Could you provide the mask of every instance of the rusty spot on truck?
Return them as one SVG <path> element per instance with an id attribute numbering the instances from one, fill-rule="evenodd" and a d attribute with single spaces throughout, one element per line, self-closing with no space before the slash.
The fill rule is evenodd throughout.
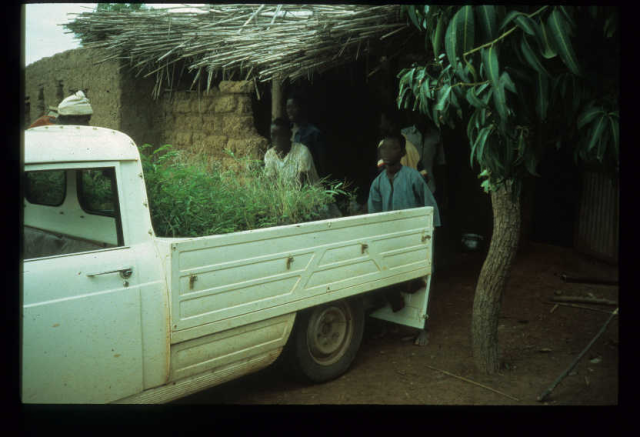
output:
<path id="1" fill-rule="evenodd" d="M 117 358 L 121 356 L 121 354 L 115 354 L 114 357 Z"/>
<path id="2" fill-rule="evenodd" d="M 56 323 L 51 326 L 54 328 L 55 328 L 61 325 L 58 323 Z"/>

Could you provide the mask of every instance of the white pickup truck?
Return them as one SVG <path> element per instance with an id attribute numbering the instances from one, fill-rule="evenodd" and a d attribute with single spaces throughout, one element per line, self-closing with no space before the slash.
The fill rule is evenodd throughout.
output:
<path id="1" fill-rule="evenodd" d="M 110 129 L 81 126 L 45 126 L 24 132 L 24 204 L 22 294 L 21 394 L 24 403 L 146 403 L 167 402 L 251 373 L 272 364 L 284 349 L 295 370 L 315 383 L 333 379 L 346 371 L 360 346 L 365 316 L 362 299 L 368 292 L 418 278 L 424 285 L 414 294 L 405 294 L 405 308 L 394 313 L 387 305 L 369 315 L 421 329 L 426 321 L 431 269 L 432 207 L 334 219 L 198 238 L 161 238 L 154 235 L 138 148 L 127 135 Z"/>

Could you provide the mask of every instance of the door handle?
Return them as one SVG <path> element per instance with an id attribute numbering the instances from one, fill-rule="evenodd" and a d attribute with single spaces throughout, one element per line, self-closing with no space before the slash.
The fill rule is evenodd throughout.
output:
<path id="1" fill-rule="evenodd" d="M 115 273 L 120 273 L 120 276 L 124 279 L 125 279 L 129 278 L 132 274 L 132 267 L 124 267 L 119 269 L 108 271 L 93 273 L 87 273 L 86 276 L 88 277 L 92 277 L 100 275 Z"/>

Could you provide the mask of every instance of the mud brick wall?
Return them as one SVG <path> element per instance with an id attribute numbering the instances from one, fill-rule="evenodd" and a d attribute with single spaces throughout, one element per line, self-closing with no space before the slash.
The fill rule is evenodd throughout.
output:
<path id="1" fill-rule="evenodd" d="M 208 92 L 184 91 L 176 92 L 170 99 L 165 98 L 162 103 L 164 115 L 163 130 L 163 141 L 177 148 L 199 154 L 203 154 L 220 163 L 225 168 L 233 167 L 234 160 L 226 151 L 232 152 L 237 158 L 249 157 L 261 160 L 268 145 L 267 139 L 259 135 L 255 128 L 252 104 L 253 82 L 222 81 Z"/>
<path id="2" fill-rule="evenodd" d="M 100 50 L 80 48 L 64 52 L 38 61 L 25 67 L 25 93 L 24 100 L 25 128 L 42 115 L 48 112 L 50 106 L 57 107 L 62 100 L 78 90 L 83 90 L 90 100 L 94 112 L 89 125 L 115 129 L 128 134 L 137 144 L 150 143 L 155 145 L 161 141 L 160 132 L 153 124 L 154 114 L 159 108 L 152 98 L 154 78 L 135 78 L 132 72 L 116 60 L 98 62 L 106 58 L 106 54 Z"/>
<path id="3" fill-rule="evenodd" d="M 89 99 L 94 111 L 90 125 L 115 129 L 128 134 L 138 146 L 149 142 L 155 148 L 167 143 L 195 154 L 205 154 L 210 161 L 220 162 L 225 167 L 232 167 L 235 161 L 224 150 L 229 150 L 237 157 L 250 157 L 261 160 L 268 145 L 267 139 L 259 135 L 255 128 L 252 100 L 254 93 L 254 82 L 236 81 L 222 81 L 209 92 L 179 91 L 166 92 L 155 101 L 152 93 L 155 83 L 155 77 L 136 76 L 126 63 L 116 60 L 99 62 L 108 56 L 101 50 L 80 48 L 63 52 L 28 65 L 25 70 L 25 93 L 24 100 L 25 128 L 39 117 L 48 112 L 50 106 L 55 108 L 62 100 L 78 90 L 83 90 Z"/>

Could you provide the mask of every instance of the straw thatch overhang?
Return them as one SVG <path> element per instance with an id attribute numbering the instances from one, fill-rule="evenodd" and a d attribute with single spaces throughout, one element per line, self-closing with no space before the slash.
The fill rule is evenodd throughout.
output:
<path id="1" fill-rule="evenodd" d="M 85 47 L 104 49 L 108 55 L 102 61 L 113 59 L 128 60 L 131 67 L 144 76 L 156 75 L 155 98 L 159 95 L 163 86 L 170 85 L 175 78 L 177 65 L 193 74 L 193 84 L 205 83 L 208 90 L 214 77 L 221 75 L 227 79 L 239 80 L 268 81 L 272 79 L 295 81 L 359 59 L 373 50 L 397 54 L 413 33 L 401 14 L 400 5 L 259 5 L 239 4 L 235 5 L 208 5 L 197 8 L 199 12 L 180 12 L 168 10 L 155 10 L 135 12 L 109 12 L 105 11 L 81 13 L 65 27 L 80 37 Z M 374 65 L 370 74 L 376 71 Z"/>

